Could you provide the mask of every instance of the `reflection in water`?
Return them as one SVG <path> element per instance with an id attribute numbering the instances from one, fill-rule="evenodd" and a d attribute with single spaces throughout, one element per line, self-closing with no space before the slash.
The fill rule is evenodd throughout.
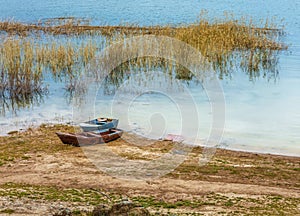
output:
<path id="1" fill-rule="evenodd" d="M 189 82 L 200 82 L 194 79 L 194 74 L 183 66 L 173 61 L 157 57 L 139 57 L 123 63 L 117 67 L 106 76 L 102 85 L 103 85 L 104 93 L 109 95 L 114 94 L 117 89 L 128 79 L 141 79 L 136 81 L 136 83 L 140 83 L 140 86 L 148 86 L 157 83 L 163 84 L 169 86 L 169 91 L 181 91 L 177 86 L 176 78 L 178 80 Z M 158 71 L 162 73 L 153 73 L 153 71 Z M 162 78 L 163 76 L 163 82 Z"/>
<path id="2" fill-rule="evenodd" d="M 150 83 L 143 83 L 142 85 L 146 86 L 154 82 L 159 82 L 160 78 L 155 74 L 151 71 L 159 71 L 165 74 L 165 83 L 170 86 L 176 86 L 176 79 L 182 81 L 186 82 L 187 85 L 191 84 L 196 85 L 200 84 L 205 81 L 205 75 L 201 76 L 202 80 L 195 76 L 193 73 L 183 66 L 173 61 L 156 57 L 140 57 L 138 58 L 134 58 L 119 65 L 105 77 L 100 77 L 101 83 L 98 85 L 101 85 L 105 95 L 113 95 L 122 84 L 127 80 L 133 77 L 143 78 L 140 80 L 144 82 L 146 81 Z M 249 76 L 249 80 L 254 82 L 257 78 L 261 77 L 265 78 L 269 81 L 270 80 L 276 81 L 278 73 L 278 59 L 279 51 L 275 51 L 268 54 L 268 58 L 265 57 L 268 51 L 259 51 L 259 50 L 254 53 L 245 51 L 228 55 L 223 59 L 222 63 L 212 62 L 211 66 L 221 80 L 227 78 L 231 79 L 231 75 L 232 73 L 240 70 L 245 72 Z M 82 94 L 82 89 L 78 92 Z M 175 93 L 178 89 L 174 88 Z"/>
<path id="3" fill-rule="evenodd" d="M 97 83 L 102 87 L 105 95 L 113 95 L 115 92 L 124 81 L 134 76 L 140 77 L 141 73 L 149 82 L 158 82 L 159 77 L 154 77 L 152 71 L 159 71 L 167 75 L 165 81 L 170 87 L 176 85 L 175 79 L 184 81 L 188 84 L 200 84 L 203 80 L 196 79 L 194 74 L 186 68 L 172 61 L 164 59 L 152 57 L 139 57 L 123 63 L 117 67 L 105 77 L 101 77 L 101 83 Z M 212 65 L 217 74 L 220 79 L 231 79 L 232 72 L 236 72 L 238 70 L 242 70 L 249 76 L 249 80 L 253 81 L 260 77 L 275 81 L 278 74 L 278 51 L 271 53 L 272 58 L 264 59 L 263 52 L 259 51 L 254 54 L 244 51 L 245 52 L 231 54 L 231 56 L 226 56 L 222 61 L 222 63 L 212 62 Z M 68 104 L 73 104 L 78 105 L 85 100 L 74 101 L 73 98 L 79 99 L 84 98 L 87 86 L 80 79 L 82 73 L 87 73 L 86 68 L 82 65 L 77 65 L 74 71 L 65 69 L 57 70 L 53 74 L 53 78 L 51 82 L 65 82 L 65 97 Z M 48 94 L 44 89 L 27 93 L 22 93 L 17 94 L 12 91 L 2 93 L 1 102 L 1 115 L 5 115 L 6 111 L 11 111 L 15 112 L 20 109 L 38 105 L 43 102 L 43 97 Z M 92 77 L 97 79 L 98 74 L 93 74 Z M 174 88 L 177 92 L 179 89 Z M 248 64 L 250 60 L 252 64 Z M 81 74 L 77 72 L 81 70 Z"/>
<path id="4" fill-rule="evenodd" d="M 10 95 L 8 95 L 4 93 L 0 94 L 0 115 L 6 116 L 5 115 L 5 114 L 10 113 L 16 114 L 18 110 L 32 107 L 33 106 L 38 106 L 44 102 L 44 97 L 48 94 L 47 90 L 44 90 L 40 91 L 31 92 L 28 94 L 19 94 L 7 93 Z"/>
<path id="5" fill-rule="evenodd" d="M 279 73 L 278 66 L 279 58 L 279 54 L 280 54 L 278 50 L 264 50 L 262 51 L 260 50 L 256 52 L 251 51 L 245 52 L 245 57 L 246 58 L 241 61 L 241 67 L 243 71 L 245 71 L 248 76 L 250 81 L 256 81 L 254 80 L 260 77 L 261 77 L 265 78 L 270 81 L 271 80 L 276 81 L 277 77 Z"/>

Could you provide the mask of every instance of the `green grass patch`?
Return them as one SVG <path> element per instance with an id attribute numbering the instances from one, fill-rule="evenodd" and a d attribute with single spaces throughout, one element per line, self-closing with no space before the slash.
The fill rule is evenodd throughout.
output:
<path id="1" fill-rule="evenodd" d="M 21 133 L 13 134 L 9 136 L 0 137 L 0 166 L 8 162 L 13 162 L 18 159 L 27 160 L 32 157 L 27 154 L 53 154 L 57 152 L 71 151 L 75 148 L 67 145 L 63 145 L 55 133 L 57 131 L 74 132 L 75 128 L 70 126 L 64 125 L 53 125 L 55 126 L 47 125 L 41 125 L 39 128 L 34 130 L 30 129 L 28 131 Z"/>
<path id="2" fill-rule="evenodd" d="M 95 190 L 91 189 L 73 189 L 53 187 L 39 186 L 34 186 L 23 184 L 8 183 L 0 186 L 0 196 L 8 196 L 12 198 L 22 198 L 39 199 L 51 201 L 62 201 L 76 203 L 88 203 L 92 205 L 96 205 L 106 203 L 108 202 L 107 197 L 103 195 Z"/>
<path id="3" fill-rule="evenodd" d="M 174 200 L 170 201 L 159 197 L 141 195 L 141 196 L 128 197 L 138 206 L 142 206 L 159 212 L 165 209 L 165 211 L 181 211 L 181 209 L 187 212 L 200 212 L 209 206 L 218 208 L 222 208 L 226 213 L 230 212 L 230 215 L 239 215 L 240 211 L 248 215 L 282 215 L 283 213 L 287 215 L 295 215 L 299 214 L 298 206 L 300 205 L 300 200 L 296 198 L 280 196 L 277 195 L 261 196 L 254 198 L 228 196 L 223 194 L 215 193 L 209 193 L 198 197 Z M 100 189 L 68 188 L 62 188 L 46 186 L 38 186 L 10 183 L 8 183 L 0 186 L 0 196 L 6 196 L 12 199 L 26 198 L 36 200 L 47 200 L 48 202 L 57 201 L 62 201 L 72 203 L 75 207 L 78 203 L 82 204 L 86 203 L 87 205 L 96 206 L 100 204 L 109 204 L 118 202 L 122 198 L 122 194 L 117 193 L 112 191 L 104 195 L 100 191 Z M 84 213 L 77 209 L 72 211 L 73 215 L 82 215 Z M 10 210 L 6 209 L 1 212 L 9 214 Z M 111 198 L 108 200 L 107 195 Z"/>
<path id="4" fill-rule="evenodd" d="M 8 214 L 12 214 L 16 212 L 12 209 L 8 209 L 10 208 L 6 209 L 0 210 L 0 213 Z"/>

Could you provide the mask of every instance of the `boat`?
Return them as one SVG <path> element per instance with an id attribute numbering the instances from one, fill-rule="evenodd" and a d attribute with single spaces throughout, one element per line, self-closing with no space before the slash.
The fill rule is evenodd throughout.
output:
<path id="1" fill-rule="evenodd" d="M 104 118 L 97 118 L 95 119 L 81 123 L 79 125 L 85 133 L 86 132 L 100 130 L 110 129 L 113 128 L 117 128 L 118 123 L 119 121 L 118 119 Z"/>
<path id="2" fill-rule="evenodd" d="M 72 145 L 77 147 L 82 146 L 100 144 L 106 143 L 117 139 L 121 137 L 123 133 L 123 131 L 119 129 L 107 129 L 107 130 L 95 132 L 90 132 L 72 133 L 68 133 L 56 132 L 57 135 L 64 144 L 67 144 Z"/>

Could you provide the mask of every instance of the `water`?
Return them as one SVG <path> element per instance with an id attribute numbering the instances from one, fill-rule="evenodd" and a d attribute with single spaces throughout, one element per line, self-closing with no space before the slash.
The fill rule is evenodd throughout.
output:
<path id="1" fill-rule="evenodd" d="M 26 22 L 35 22 L 41 19 L 57 17 L 67 17 L 71 16 L 92 19 L 92 24 L 103 24 L 116 25 L 122 23 L 137 23 L 142 25 L 161 24 L 177 24 L 194 22 L 202 9 L 207 10 L 210 16 L 222 17 L 224 11 L 231 11 L 237 16 L 250 16 L 257 20 L 275 17 L 279 20 L 284 18 L 286 33 L 285 42 L 290 45 L 289 51 L 280 55 L 279 70 L 279 79 L 269 81 L 261 77 L 250 83 L 248 76 L 240 71 L 232 71 L 232 79 L 225 79 L 221 81 L 224 92 L 226 104 L 226 122 L 221 146 L 225 148 L 300 156 L 300 43 L 299 39 L 300 33 L 300 2 L 291 0 L 281 1 L 238 1 L 186 1 L 164 0 L 104 1 L 89 0 L 89 1 L 70 0 L 60 1 L 14 0 L 6 1 L 0 0 L 0 19 L 12 18 Z M 142 134 L 150 135 L 155 138 L 159 137 L 168 132 L 177 133 L 181 125 L 180 118 L 180 113 L 176 107 L 176 103 L 172 102 L 169 98 L 161 94 L 143 94 L 135 99 L 124 111 L 125 115 L 116 111 L 113 115 L 120 115 L 120 119 L 128 116 L 130 128 Z M 70 121 L 74 119 L 73 107 L 67 103 L 63 89 L 63 85 L 51 83 L 49 95 L 39 105 L 35 105 L 31 108 L 20 110 L 17 116 L 10 113 L 0 119 L 1 131 L 2 135 L 10 130 L 22 128 L 48 121 L 60 122 Z M 195 98 L 199 115 L 201 119 L 199 126 L 199 139 L 204 140 L 208 137 L 211 120 L 210 104 L 204 91 L 198 86 L 191 86 L 187 88 Z M 95 115 L 103 114 L 112 115 L 112 106 L 104 105 L 113 103 L 114 98 L 110 96 L 105 97 L 99 96 L 96 101 Z M 152 124 L 154 122 L 164 122 L 164 126 Z M 192 101 L 185 101 L 186 105 Z M 152 130 L 154 125 L 157 130 Z M 120 121 L 121 126 L 126 127 Z M 157 115 L 158 111 L 162 115 Z"/>

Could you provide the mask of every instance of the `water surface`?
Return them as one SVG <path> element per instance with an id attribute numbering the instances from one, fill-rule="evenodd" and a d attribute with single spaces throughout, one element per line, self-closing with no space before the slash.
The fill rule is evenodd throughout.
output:
<path id="1" fill-rule="evenodd" d="M 71 0 L 60 1 L 14 0 L 6 1 L 0 0 L 0 19 L 12 18 L 19 21 L 28 22 L 35 22 L 42 19 L 58 17 L 76 17 L 92 19 L 92 24 L 101 24 L 116 25 L 122 23 L 136 23 L 144 25 L 192 23 L 196 20 L 201 10 L 206 9 L 210 17 L 222 17 L 224 11 L 231 11 L 237 16 L 251 16 L 258 22 L 262 19 L 275 17 L 279 20 L 284 19 L 286 33 L 285 42 L 290 45 L 288 53 L 281 54 L 279 64 L 279 74 L 276 79 L 269 80 L 262 77 L 257 78 L 253 81 L 249 81 L 249 76 L 239 69 L 231 71 L 231 78 L 226 78 L 220 81 L 224 90 L 226 105 L 226 125 L 221 146 L 225 148 L 300 156 L 300 43 L 299 39 L 300 33 L 300 2 L 291 0 L 283 1 L 218 1 L 184 1 L 166 0 L 102 1 L 91 0 L 87 1 Z M 149 133 L 154 137 L 158 137 L 167 132 L 177 133 L 180 125 L 178 110 L 174 104 L 169 98 L 159 94 L 143 94 L 134 101 L 126 111 L 129 115 L 132 130 L 138 131 L 143 134 Z M 40 103 L 28 109 L 21 109 L 15 114 L 11 112 L 0 118 L 1 132 L 3 134 L 11 130 L 22 128 L 48 121 L 57 122 L 73 121 L 73 106 L 67 102 L 63 84 L 50 82 L 49 93 Z M 211 114 L 207 97 L 201 86 L 186 86 L 195 98 L 200 119 L 200 139 L 205 140 L 209 133 Z M 122 115 L 122 113 L 113 113 L 107 104 L 114 100 L 114 96 L 106 96 L 100 95 L 96 101 L 97 110 L 90 115 Z M 160 122 L 163 118 L 168 130 L 160 130 L 155 134 L 151 128 L 151 118 Z M 165 113 L 161 116 L 153 114 L 158 112 Z"/>

